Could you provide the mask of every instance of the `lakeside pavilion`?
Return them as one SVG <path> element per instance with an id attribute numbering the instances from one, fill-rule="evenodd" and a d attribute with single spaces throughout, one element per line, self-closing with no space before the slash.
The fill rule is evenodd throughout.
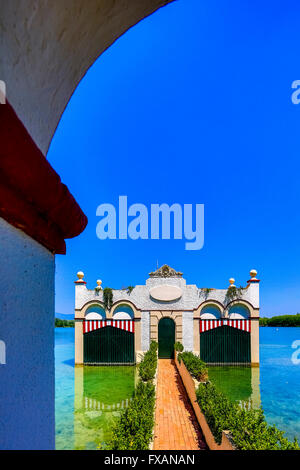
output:
<path id="1" fill-rule="evenodd" d="M 259 366 L 259 279 L 256 278 L 257 272 L 251 269 L 247 287 L 237 289 L 232 278 L 228 289 L 214 289 L 200 288 L 193 284 L 187 285 L 182 273 L 177 271 L 166 265 L 150 273 L 145 285 L 138 285 L 131 289 L 110 290 L 110 305 L 106 299 L 107 292 L 101 288 L 102 281 L 98 280 L 95 289 L 87 289 L 83 271 L 77 273 L 78 279 L 75 283 L 75 364 L 131 364 L 138 363 L 143 353 L 148 350 L 151 340 L 157 341 L 159 358 L 172 358 L 174 353 L 174 342 L 181 342 L 186 351 L 192 351 L 209 364 L 220 365 L 236 365 L 241 364 Z"/>

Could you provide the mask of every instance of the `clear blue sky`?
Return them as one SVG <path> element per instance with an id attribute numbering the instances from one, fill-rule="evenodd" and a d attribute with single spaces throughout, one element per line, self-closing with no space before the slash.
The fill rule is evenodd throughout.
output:
<path id="1" fill-rule="evenodd" d="M 251 268 L 256 268 L 261 282 L 261 315 L 267 315 L 300 312 L 300 217 L 299 213 L 300 191 L 299 177 L 300 167 L 300 106 L 291 102 L 291 82 L 300 78 L 299 37 L 300 3 L 296 1 L 178 0 L 139 23 L 113 44 L 94 64 L 79 84 L 62 117 L 48 153 L 49 161 L 62 177 L 89 218 L 88 228 L 80 236 L 67 242 L 67 255 L 56 257 L 56 312 L 74 313 L 74 282 L 78 269 L 84 270 L 89 289 L 95 287 L 97 278 L 103 279 L 103 285 L 115 288 L 144 283 L 150 271 L 165 263 L 183 272 L 188 283 L 195 283 L 200 287 L 227 288 L 229 277 L 235 277 L 237 285 L 245 285 Z M 102 203 L 117 203 L 118 195 L 127 195 L 129 203 L 182 203 L 205 203 L 205 245 L 201 251 L 186 251 L 181 240 L 99 240 L 96 236 L 96 207 Z"/>

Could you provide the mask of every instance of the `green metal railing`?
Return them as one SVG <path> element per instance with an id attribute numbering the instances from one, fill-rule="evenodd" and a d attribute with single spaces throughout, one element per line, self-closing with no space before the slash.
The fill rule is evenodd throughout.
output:
<path id="1" fill-rule="evenodd" d="M 98 329 L 84 334 L 84 363 L 89 364 L 101 364 L 105 365 L 114 364 L 135 364 L 134 333 L 108 326 L 108 327 Z"/>
<path id="2" fill-rule="evenodd" d="M 250 333 L 248 332 L 227 326 L 223 326 L 201 333 L 200 336 L 200 356 L 202 360 L 209 364 L 244 364 L 251 363 Z"/>

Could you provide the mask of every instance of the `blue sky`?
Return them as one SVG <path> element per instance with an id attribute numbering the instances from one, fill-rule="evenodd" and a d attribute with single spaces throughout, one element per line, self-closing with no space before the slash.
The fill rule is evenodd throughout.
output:
<path id="1" fill-rule="evenodd" d="M 299 195 L 300 105 L 292 104 L 292 81 L 300 78 L 299 39 L 299 5 L 296 1 L 178 0 L 140 22 L 112 45 L 93 65 L 79 84 L 63 115 L 50 147 L 48 159 L 67 185 L 89 218 L 88 228 L 80 236 L 67 242 L 67 256 L 56 256 L 56 312 L 74 313 L 74 280 L 79 269 L 84 271 L 89 288 L 94 288 L 99 277 L 104 285 L 115 288 L 144 283 L 150 271 L 165 263 L 183 272 L 188 283 L 195 283 L 200 287 L 227 288 L 229 278 L 234 276 L 237 285 L 245 285 L 251 268 L 256 268 L 261 282 L 261 315 L 267 315 L 300 312 L 300 234 Z M 205 242 L 202 251 L 185 251 L 183 240 L 99 240 L 96 236 L 96 207 L 104 202 L 117 205 L 118 195 L 127 195 L 129 204 L 142 203 L 149 207 L 151 203 L 203 203 L 205 207 Z"/>

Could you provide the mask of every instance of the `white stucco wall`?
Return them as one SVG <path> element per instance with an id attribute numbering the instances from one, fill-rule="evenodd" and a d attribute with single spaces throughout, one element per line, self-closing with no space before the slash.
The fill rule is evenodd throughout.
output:
<path id="1" fill-rule="evenodd" d="M 248 301 L 252 304 L 254 308 L 259 308 L 259 283 L 251 282 L 248 289 Z"/>
<path id="2" fill-rule="evenodd" d="M 228 301 L 226 298 L 227 289 L 214 289 L 206 296 L 202 289 L 194 285 L 187 285 L 185 279 L 181 278 L 148 278 L 145 285 L 137 285 L 129 295 L 126 290 L 113 290 L 113 302 L 128 301 L 134 304 L 138 309 L 147 311 L 156 310 L 177 310 L 177 311 L 197 309 L 203 302 L 215 301 L 219 303 L 222 311 L 226 308 Z M 97 292 L 93 289 L 88 289 L 86 284 L 76 284 L 75 295 L 75 308 L 80 309 L 87 303 L 92 301 L 103 302 L 103 291 Z M 156 300 L 152 298 L 150 292 L 153 287 L 165 285 L 170 285 L 178 287 L 182 290 L 182 296 L 177 300 L 166 302 Z M 250 283 L 250 286 L 242 292 L 240 299 L 250 302 L 255 308 L 259 308 L 259 284 Z"/>
<path id="3" fill-rule="evenodd" d="M 142 312 L 141 315 L 141 347 L 142 351 L 146 351 L 149 349 L 150 345 L 150 312 Z"/>
<path id="4" fill-rule="evenodd" d="M 5 343 L 6 357 L 5 364 L 0 364 L 0 449 L 50 449 L 54 448 L 54 337 L 54 279 L 55 265 L 54 256 L 38 243 L 0 218 L 0 279 L 0 340 Z"/>
<path id="5" fill-rule="evenodd" d="M 183 312 L 182 319 L 182 338 L 184 349 L 184 350 L 189 351 L 193 351 L 194 347 L 194 337 L 193 318 L 193 314 L 192 310 L 191 312 L 185 311 L 187 312 Z"/>

